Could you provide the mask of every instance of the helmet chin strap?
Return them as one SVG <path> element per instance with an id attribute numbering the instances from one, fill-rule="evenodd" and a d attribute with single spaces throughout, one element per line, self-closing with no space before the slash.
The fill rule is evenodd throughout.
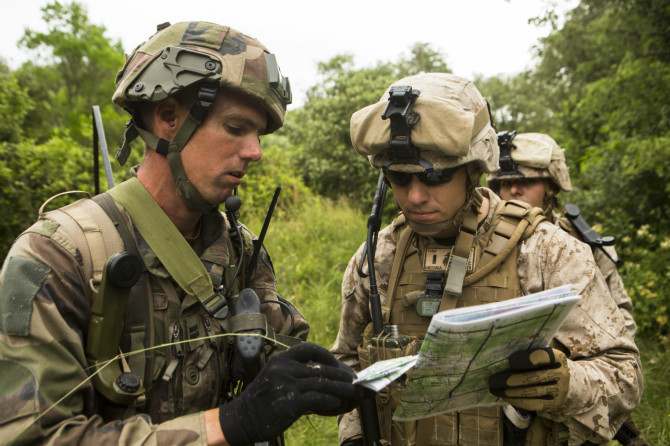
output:
<path id="1" fill-rule="evenodd" d="M 543 199 L 542 207 L 544 214 L 547 218 L 552 219 L 553 208 L 562 209 L 558 201 L 557 196 L 561 189 L 551 180 L 546 178 L 542 178 L 544 186 L 545 192 Z"/>
<path id="2" fill-rule="evenodd" d="M 140 137 L 146 144 L 160 154 L 166 156 L 174 179 L 177 192 L 188 209 L 195 212 L 208 213 L 219 205 L 213 204 L 206 201 L 197 189 L 187 178 L 181 157 L 181 152 L 197 128 L 204 120 L 208 111 L 215 99 L 218 85 L 202 83 L 198 92 L 198 99 L 191 109 L 186 119 L 171 142 L 156 136 L 148 131 L 137 126 L 133 118 L 127 125 L 126 135 L 123 148 L 128 147 L 133 134 Z"/>

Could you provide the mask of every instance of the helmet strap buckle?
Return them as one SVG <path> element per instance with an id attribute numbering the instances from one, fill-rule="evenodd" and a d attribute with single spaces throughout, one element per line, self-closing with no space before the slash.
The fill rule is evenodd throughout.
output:
<path id="1" fill-rule="evenodd" d="M 197 121 L 202 122 L 205 118 L 216 97 L 218 86 L 216 83 L 202 83 L 199 88 L 198 93 L 198 99 L 189 112 Z"/>

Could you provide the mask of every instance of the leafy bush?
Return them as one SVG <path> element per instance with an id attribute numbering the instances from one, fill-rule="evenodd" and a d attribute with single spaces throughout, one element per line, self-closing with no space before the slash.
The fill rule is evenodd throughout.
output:
<path id="1" fill-rule="evenodd" d="M 0 196 L 0 207 L 4 213 L 0 224 L 0 255 L 4 258 L 13 240 L 26 228 L 37 220 L 39 208 L 47 199 L 63 191 L 74 190 L 92 191 L 92 157 L 90 150 L 79 146 L 67 136 L 53 137 L 43 144 L 34 144 L 30 141 L 24 141 L 18 144 L 0 143 L 0 188 L 3 192 Z M 49 209 L 75 200 L 71 197 L 62 197 L 52 202 Z"/>

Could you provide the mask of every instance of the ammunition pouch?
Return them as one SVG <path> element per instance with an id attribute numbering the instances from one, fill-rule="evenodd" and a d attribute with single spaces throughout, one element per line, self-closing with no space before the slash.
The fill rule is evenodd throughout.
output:
<path id="1" fill-rule="evenodd" d="M 373 332 L 372 322 L 366 328 L 364 334 L 364 342 L 358 348 L 358 353 L 361 367 L 365 368 L 378 361 L 413 355 L 417 354 L 420 348 L 422 342 L 419 338 L 405 336 L 404 342 L 398 342 L 382 335 L 375 337 L 372 336 Z M 378 415 L 379 417 L 381 437 L 387 441 L 391 440 L 392 424 L 392 414 L 399 403 L 400 397 L 405 386 L 407 380 L 397 379 L 378 393 L 376 398 Z"/>

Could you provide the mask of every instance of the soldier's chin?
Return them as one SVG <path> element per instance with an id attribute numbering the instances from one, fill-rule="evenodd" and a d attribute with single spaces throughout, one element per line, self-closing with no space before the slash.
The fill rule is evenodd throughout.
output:
<path id="1" fill-rule="evenodd" d="M 448 232 L 448 230 L 454 228 L 450 221 L 445 221 L 434 223 L 426 224 L 428 223 L 419 223 L 408 218 L 408 222 L 413 231 L 423 236 L 434 237 L 439 236 L 444 233 Z"/>

